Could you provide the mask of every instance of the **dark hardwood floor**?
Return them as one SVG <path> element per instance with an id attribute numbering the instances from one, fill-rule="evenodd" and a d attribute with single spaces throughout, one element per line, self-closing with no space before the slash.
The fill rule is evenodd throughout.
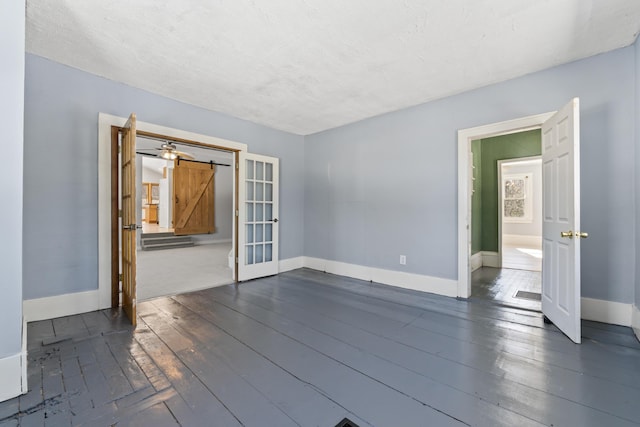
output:
<path id="1" fill-rule="evenodd" d="M 143 426 L 334 426 L 346 417 L 361 426 L 438 426 L 461 425 L 504 426 L 627 426 L 640 425 L 640 345 L 629 329 L 583 321 L 584 344 L 576 346 L 554 327 L 544 324 L 539 313 L 414 292 L 302 269 L 263 279 L 139 303 L 139 325 L 134 331 L 119 312 L 108 310 L 28 324 L 29 394 L 0 404 L 0 426 L 138 425 Z"/>
<path id="2" fill-rule="evenodd" d="M 541 303 L 540 299 L 522 298 L 518 296 L 518 291 L 524 291 L 527 293 L 537 293 L 539 298 L 541 293 L 541 283 L 542 277 L 540 271 L 534 271 L 504 268 L 482 267 L 472 272 L 471 277 L 471 298 L 478 299 L 503 305 L 513 307 L 536 311 L 541 311 Z"/>

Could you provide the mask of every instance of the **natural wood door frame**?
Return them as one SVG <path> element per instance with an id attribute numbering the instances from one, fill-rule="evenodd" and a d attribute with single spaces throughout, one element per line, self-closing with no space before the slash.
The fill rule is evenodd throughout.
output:
<path id="1" fill-rule="evenodd" d="M 120 259 L 119 246 L 120 236 L 119 213 L 119 194 L 120 184 L 118 171 L 119 167 L 119 135 L 122 126 L 110 125 L 109 129 L 110 135 L 110 143 L 108 165 L 110 172 L 110 261 L 110 270 L 111 308 L 117 308 L 120 304 Z M 222 144 L 211 144 L 154 132 L 145 131 L 138 128 L 136 132 L 137 136 L 148 136 L 191 145 L 209 149 L 213 149 L 228 152 L 234 154 L 234 180 L 235 184 L 234 201 L 234 211 L 233 220 L 235 224 L 233 237 L 234 255 L 234 273 L 235 281 L 238 282 L 238 265 L 236 261 L 238 256 L 238 218 L 236 214 L 239 206 L 238 193 L 239 180 L 238 161 L 238 153 L 247 149 L 241 149 L 233 148 L 223 145 L 225 141 L 221 140 Z M 145 126 L 145 123 L 138 122 L 138 127 Z M 112 123 L 115 117 L 104 115 L 110 118 Z"/>

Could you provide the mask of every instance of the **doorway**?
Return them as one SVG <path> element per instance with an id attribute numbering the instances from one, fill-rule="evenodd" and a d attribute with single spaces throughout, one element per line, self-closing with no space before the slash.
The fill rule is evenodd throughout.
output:
<path id="1" fill-rule="evenodd" d="M 98 305 L 99 309 L 120 306 L 120 281 L 122 281 L 122 293 L 126 298 L 130 320 L 135 325 L 135 305 L 136 301 L 135 266 L 136 242 L 128 237 L 122 247 L 122 253 L 133 254 L 125 270 L 120 274 L 121 261 L 119 243 L 124 241 L 120 236 L 135 236 L 139 225 L 135 213 L 135 203 L 128 209 L 119 210 L 120 204 L 133 199 L 133 193 L 120 193 L 121 181 L 129 189 L 136 179 L 135 170 L 120 168 L 118 162 L 120 148 L 128 153 L 133 151 L 129 157 L 135 158 L 135 145 L 119 146 L 118 142 L 120 130 L 124 133 L 123 141 L 136 140 L 130 135 L 145 136 L 200 147 L 206 146 L 234 153 L 233 181 L 234 207 L 232 240 L 234 259 L 234 281 L 242 281 L 279 273 L 279 158 L 247 153 L 247 145 L 219 138 L 137 121 L 135 113 L 126 118 L 100 113 L 98 119 Z M 193 211 L 189 203 L 185 212 Z M 122 164 L 132 163 L 128 160 Z"/>
<path id="2" fill-rule="evenodd" d="M 136 176 L 138 204 L 138 218 L 142 219 L 142 227 L 137 244 L 137 300 L 142 301 L 162 296 L 179 294 L 233 283 L 234 256 L 232 242 L 234 203 L 234 153 L 230 151 L 190 145 L 186 143 L 139 136 L 136 142 L 137 161 Z M 179 225 L 184 209 L 180 207 L 180 200 L 183 205 L 194 195 L 203 179 L 209 182 L 200 196 L 201 202 L 186 225 Z M 179 154 L 179 159 L 171 159 L 170 153 L 161 149 L 168 144 Z"/>
<path id="3" fill-rule="evenodd" d="M 117 144 L 111 144 L 115 137 L 117 142 L 118 129 L 124 126 L 127 122 L 127 118 L 100 113 L 98 119 L 98 274 L 98 305 L 100 309 L 119 306 L 120 302 L 119 281 L 119 233 L 113 230 L 119 230 L 118 187 L 119 189 L 118 149 Z M 143 134 L 167 138 L 177 141 L 200 141 L 201 144 L 235 152 L 234 160 L 238 160 L 238 153 L 247 151 L 247 144 L 240 143 L 210 136 L 144 122 L 138 122 L 138 135 Z M 237 184 L 240 170 L 236 167 L 234 173 L 234 204 L 238 203 Z M 237 256 L 236 244 L 237 240 L 237 219 L 234 218 L 232 236 L 234 252 Z M 233 273 L 237 276 L 238 267 L 237 263 Z"/>
<path id="4" fill-rule="evenodd" d="M 471 212 L 472 206 L 471 200 L 473 193 L 474 178 L 472 165 L 478 160 L 473 158 L 472 149 L 472 141 L 498 136 L 518 133 L 526 131 L 541 129 L 542 125 L 554 116 L 555 112 L 551 112 L 465 129 L 458 131 L 458 248 L 458 287 L 457 291 L 458 297 L 467 298 L 471 297 L 471 273 L 473 261 L 472 255 L 472 240 L 471 235 L 473 228 L 471 221 L 473 217 Z M 500 261 L 496 255 L 498 250 L 496 241 L 495 254 L 487 254 L 487 262 L 494 262 L 496 268 L 500 267 Z M 497 219 L 495 230 L 497 236 Z M 495 205 L 497 211 L 497 199 Z"/>
<path id="5" fill-rule="evenodd" d="M 542 142 L 543 215 L 543 261 L 541 307 L 545 322 L 552 323 L 576 343 L 581 342 L 580 240 L 588 237 L 588 233 L 581 229 L 580 216 L 580 102 L 578 97 L 572 99 L 557 111 L 458 131 L 458 297 L 469 298 L 471 294 L 471 235 L 472 229 L 471 198 L 473 182 L 471 145 L 473 140 L 492 136 L 512 134 L 528 130 L 541 129 Z"/>
<path id="6" fill-rule="evenodd" d="M 136 191 L 135 208 L 136 228 L 141 229 L 142 233 L 135 233 L 136 241 L 133 249 L 136 254 L 133 258 L 135 280 L 132 290 L 134 305 L 136 301 L 197 290 L 229 283 L 237 279 L 237 265 L 235 261 L 237 234 L 237 225 L 233 214 L 237 209 L 237 190 L 238 169 L 232 166 L 237 163 L 237 152 L 226 147 L 160 134 L 137 130 L 135 140 L 135 174 L 129 179 L 134 181 Z M 209 236 L 191 236 L 200 233 L 212 234 L 215 230 L 214 204 L 215 188 L 214 172 L 217 167 L 226 167 L 231 175 L 226 178 L 225 193 L 231 197 L 223 203 L 228 211 L 224 228 L 227 241 L 214 246 L 195 245 L 191 239 L 195 239 L 197 243 L 212 243 Z M 122 186 L 118 182 L 118 174 L 112 173 L 112 211 L 118 210 L 118 203 L 122 203 L 122 197 L 117 197 L 117 193 L 127 180 L 122 177 Z M 164 161 L 161 178 L 156 177 L 161 171 L 145 171 L 143 166 L 145 157 Z M 112 217 L 112 242 L 121 239 L 125 227 Z M 117 294 L 120 278 L 112 275 L 112 306 L 116 306 L 121 298 Z M 122 129 L 112 126 L 112 153 L 118 153 L 113 147 L 119 144 L 118 134 Z M 148 235 L 144 233 L 145 223 L 149 226 L 164 226 Z M 112 259 L 117 260 L 119 246 L 114 244 L 112 248 Z M 112 155 L 112 164 L 117 166 L 121 156 Z M 183 145 L 200 158 L 183 150 Z M 152 253 L 141 250 L 146 248 L 158 250 Z M 113 271 L 118 267 L 118 263 L 112 263 Z M 150 207 L 154 208 L 156 212 L 149 215 Z M 222 153 L 216 157 L 211 152 Z"/>
<path id="7" fill-rule="evenodd" d="M 540 128 L 478 139 L 471 142 L 472 161 L 471 166 L 472 187 L 471 206 L 471 297 L 498 304 L 539 311 L 541 303 L 541 280 L 542 188 L 541 165 L 541 139 Z"/>

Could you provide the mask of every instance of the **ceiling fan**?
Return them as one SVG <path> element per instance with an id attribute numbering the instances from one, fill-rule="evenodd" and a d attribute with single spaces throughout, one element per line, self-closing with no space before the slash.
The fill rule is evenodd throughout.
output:
<path id="1" fill-rule="evenodd" d="M 179 157 L 181 158 L 194 160 L 192 159 L 196 158 L 191 154 L 187 152 L 181 151 L 177 149 L 176 145 L 168 141 L 164 141 L 160 147 L 152 148 L 145 149 L 145 148 L 138 149 L 137 151 L 161 151 L 157 154 L 139 153 L 145 155 L 150 155 L 156 157 L 160 157 L 167 160 L 173 160 Z"/>

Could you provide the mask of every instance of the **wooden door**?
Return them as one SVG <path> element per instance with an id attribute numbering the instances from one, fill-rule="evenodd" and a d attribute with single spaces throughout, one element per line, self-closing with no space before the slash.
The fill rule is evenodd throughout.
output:
<path id="1" fill-rule="evenodd" d="M 277 274 L 279 270 L 278 264 L 279 228 L 278 218 L 279 206 L 279 159 L 245 152 L 240 152 L 239 157 L 239 185 L 238 258 L 238 280 L 242 281 Z"/>
<path id="2" fill-rule="evenodd" d="M 544 315 L 577 344 L 581 342 L 580 246 L 582 237 L 587 237 L 580 230 L 580 174 L 579 99 L 575 98 L 542 125 L 543 217 L 542 310 Z"/>
<path id="3" fill-rule="evenodd" d="M 174 162 L 173 180 L 174 198 L 173 210 L 174 226 L 174 234 L 179 235 L 202 234 L 215 232 L 214 199 L 214 185 L 215 165 L 211 164 L 186 160 L 178 158 Z"/>
<path id="4" fill-rule="evenodd" d="M 136 172 L 135 168 L 136 156 L 135 152 L 136 140 L 136 115 L 132 113 L 122 130 L 121 155 L 121 177 L 122 181 L 121 192 L 122 222 L 121 250 L 122 262 L 122 304 L 125 313 L 133 325 L 136 326 L 136 233 L 137 229 L 136 208 Z"/>

